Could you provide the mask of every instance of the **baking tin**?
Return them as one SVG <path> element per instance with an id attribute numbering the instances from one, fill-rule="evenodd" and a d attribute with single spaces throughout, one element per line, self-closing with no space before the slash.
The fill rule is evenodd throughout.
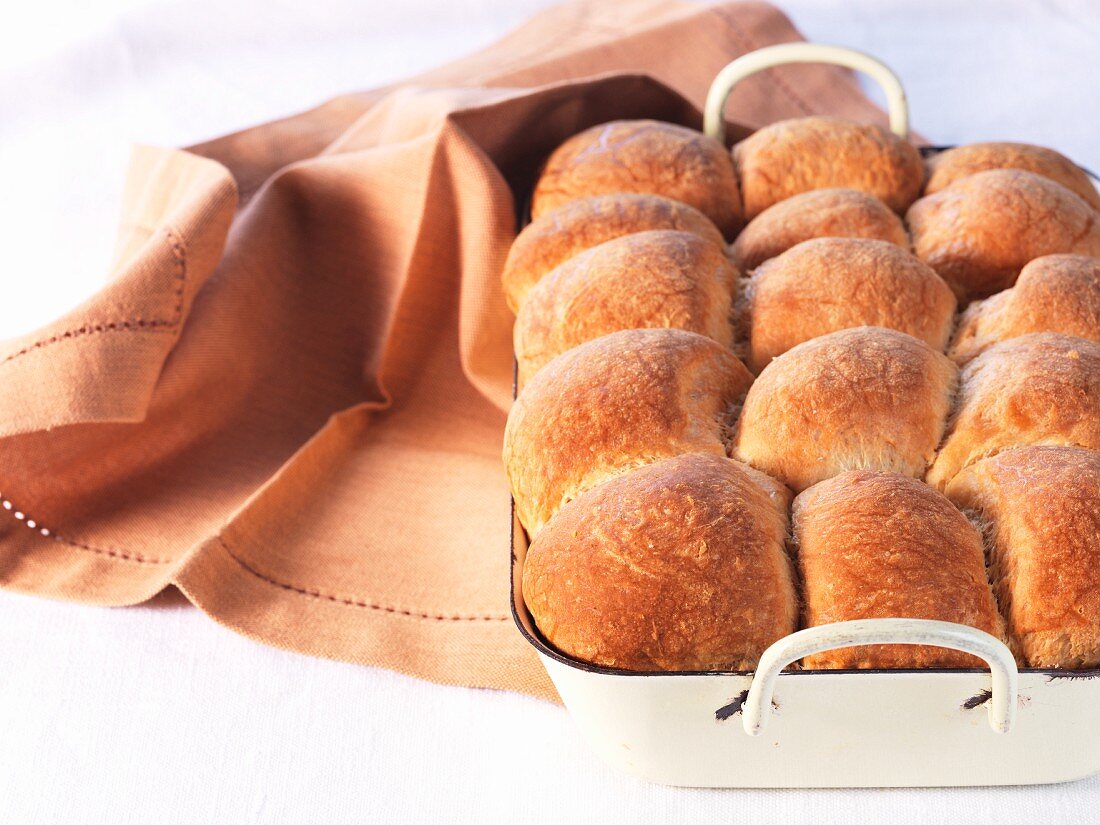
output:
<path id="1" fill-rule="evenodd" d="M 568 657 L 544 642 L 522 601 L 521 580 L 528 541 L 513 513 L 511 611 L 521 633 L 537 651 L 562 700 L 593 749 L 609 763 L 647 780 L 670 785 L 717 787 L 887 787 L 1034 784 L 1082 778 L 1100 770 L 1100 670 L 1017 669 L 1003 643 L 1002 682 L 996 685 L 989 669 L 870 670 L 779 670 L 803 633 L 826 647 L 848 646 L 847 625 L 883 625 L 884 635 L 873 637 L 873 642 L 915 643 L 926 640 L 919 620 L 875 620 L 818 627 L 785 637 L 763 655 L 757 672 L 717 672 L 638 673 L 597 666 Z M 986 637 L 983 632 L 961 625 L 931 622 L 956 629 L 959 639 Z M 753 688 L 759 700 L 755 714 L 745 715 Z M 992 713 L 995 690 L 1002 708 Z"/>
<path id="2" fill-rule="evenodd" d="M 762 655 L 756 671 L 639 673 L 597 666 L 571 658 L 552 648 L 540 635 L 522 599 L 521 581 L 528 540 L 516 517 L 513 500 L 511 538 L 511 610 L 518 629 L 538 653 L 563 702 L 594 750 L 610 763 L 647 780 L 671 785 L 722 787 L 891 787 L 1001 785 L 1052 783 L 1080 778 L 1100 771 L 1100 670 L 1018 669 L 1007 647 L 993 636 L 960 624 L 890 618 L 848 622 L 805 629 L 778 641 Z M 893 72 L 870 56 L 839 47 L 799 43 L 765 48 L 734 61 L 718 74 L 707 98 L 704 130 L 721 140 L 725 104 L 732 86 L 753 72 L 789 62 L 832 62 L 870 73 L 886 90 L 892 130 L 904 137 L 909 129 L 904 91 Z M 861 670 L 857 671 L 782 669 L 809 652 L 856 644 L 888 643 L 933 644 L 965 650 L 987 659 L 990 669 Z"/>

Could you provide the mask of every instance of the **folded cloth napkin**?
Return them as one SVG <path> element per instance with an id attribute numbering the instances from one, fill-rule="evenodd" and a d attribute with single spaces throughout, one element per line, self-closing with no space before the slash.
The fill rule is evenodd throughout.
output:
<path id="1" fill-rule="evenodd" d="M 499 454 L 511 390 L 511 320 L 498 280 L 516 225 L 516 211 L 545 155 L 569 134 L 608 119 L 650 117 L 695 124 L 709 82 L 725 62 L 761 46 L 800 38 L 785 16 L 766 4 L 739 1 L 711 7 L 661 0 L 630 0 L 621 3 L 577 2 L 551 9 L 481 53 L 391 88 L 342 97 L 303 114 L 183 150 L 138 148 L 128 176 L 112 282 L 86 304 L 33 335 L 0 344 L 0 582 L 5 588 L 101 605 L 137 604 L 172 584 L 219 623 L 268 644 L 326 657 L 381 666 L 445 683 L 510 689 L 554 699 L 553 686 L 509 618 L 509 499 Z M 729 101 L 733 135 L 781 118 L 819 113 L 883 121 L 847 71 L 806 65 L 769 70 L 739 86 Z"/>

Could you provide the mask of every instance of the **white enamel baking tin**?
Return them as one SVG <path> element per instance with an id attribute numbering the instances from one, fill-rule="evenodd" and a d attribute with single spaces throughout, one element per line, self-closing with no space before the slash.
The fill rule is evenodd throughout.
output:
<path id="1" fill-rule="evenodd" d="M 517 521 L 513 537 L 512 610 L 521 632 L 537 650 L 566 707 L 595 751 L 610 763 L 647 780 L 671 785 L 721 787 L 882 787 L 1027 784 L 1072 780 L 1100 771 L 1100 671 L 1018 670 L 1005 646 L 989 635 L 958 624 L 899 619 L 850 622 L 804 630 L 782 639 L 766 651 L 755 674 L 722 672 L 639 674 L 599 667 L 568 658 L 544 643 L 525 608 L 520 588 L 527 541 Z M 988 660 L 993 670 L 846 671 L 781 670 L 787 663 L 814 651 L 861 643 L 931 643 L 968 651 Z"/>
<path id="2" fill-rule="evenodd" d="M 528 542 L 513 514 L 512 543 L 512 611 L 520 631 L 537 650 L 562 699 L 593 748 L 609 762 L 639 777 L 670 785 L 722 787 L 892 787 L 1031 784 L 1072 780 L 1100 771 L 1100 671 L 1018 670 L 1006 645 L 974 628 L 951 623 L 901 619 L 867 620 L 810 628 L 781 639 L 763 654 L 756 671 L 642 674 L 603 668 L 569 658 L 549 646 L 539 634 L 523 602 L 520 581 Z M 784 63 L 828 62 L 866 72 L 878 81 L 886 93 L 892 130 L 903 137 L 909 132 L 904 88 L 891 70 L 870 56 L 840 47 L 798 43 L 765 48 L 734 61 L 718 74 L 707 98 L 703 131 L 721 140 L 724 136 L 724 106 L 733 86 L 751 73 Z M 815 651 L 873 643 L 929 644 L 967 651 L 987 661 L 988 670 L 840 671 L 783 670 L 785 666 Z"/>

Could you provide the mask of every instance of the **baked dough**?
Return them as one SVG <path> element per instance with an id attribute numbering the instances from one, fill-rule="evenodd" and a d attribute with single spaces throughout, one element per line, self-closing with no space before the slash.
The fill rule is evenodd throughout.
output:
<path id="1" fill-rule="evenodd" d="M 824 237 L 870 238 L 886 241 L 908 249 L 908 234 L 900 218 L 879 199 L 853 189 L 832 188 L 814 190 L 795 195 L 773 205 L 754 218 L 737 237 L 731 249 L 731 256 L 742 270 L 750 270 L 806 240 Z"/>
<path id="2" fill-rule="evenodd" d="M 521 384 L 556 356 L 580 344 L 618 330 L 637 328 L 676 328 L 700 333 L 729 348 L 734 341 L 730 320 L 732 294 L 739 276 L 721 249 L 691 233 L 658 230 L 627 235 L 592 248 L 568 260 L 539 282 L 529 293 L 514 326 L 514 344 Z"/>
<path id="3" fill-rule="evenodd" d="M 1100 452 L 1069 447 L 1035 446 L 1005 451 L 969 467 L 951 480 L 946 493 L 962 507 L 973 511 L 989 535 L 993 581 L 1017 655 L 1029 667 L 1090 668 L 1100 666 Z"/>
<path id="4" fill-rule="evenodd" d="M 514 331 L 520 393 L 507 420 L 503 455 L 518 518 L 531 540 L 519 586 L 538 629 L 560 652 L 597 665 L 632 671 L 752 670 L 765 648 L 800 624 L 799 566 L 804 624 L 901 616 L 960 622 L 1008 640 L 1021 663 L 1039 667 L 1100 668 L 1100 194 L 1079 168 L 1051 149 L 1012 143 L 975 144 L 940 153 L 925 164 L 914 147 L 881 127 L 810 116 L 767 126 L 729 150 L 695 130 L 656 121 L 614 121 L 591 128 L 565 141 L 547 160 L 530 199 L 533 221 L 516 239 L 502 275 L 503 292 L 517 317 Z M 985 667 L 969 654 L 929 646 L 879 645 L 816 654 L 802 663 L 809 668 Z M 1007 632 L 993 593 L 999 594 L 1010 621 Z"/>
<path id="5" fill-rule="evenodd" d="M 814 116 L 780 121 L 760 129 L 733 147 L 733 156 L 741 186 L 745 218 L 751 220 L 771 206 L 790 197 L 810 190 L 841 187 L 855 189 L 878 198 L 900 214 L 919 196 L 924 179 L 924 167 L 919 153 L 912 145 L 880 126 L 827 117 Z"/>
<path id="6" fill-rule="evenodd" d="M 600 665 L 636 671 L 746 670 L 755 667 L 761 653 L 775 641 L 797 629 L 798 607 L 791 567 L 785 548 L 789 494 L 779 483 L 742 464 L 719 456 L 694 454 L 670 458 L 613 478 L 566 504 L 534 540 L 523 563 L 523 598 L 542 635 L 563 653 Z"/>
<path id="7" fill-rule="evenodd" d="M 951 285 L 962 302 L 984 297 L 1012 286 L 1023 267 L 1033 259 L 1049 254 L 1066 253 L 1100 256 L 1100 214 L 1062 184 L 1029 172 L 1009 169 L 985 171 L 962 178 L 946 188 L 920 199 L 908 210 L 907 221 L 916 254 L 932 266 Z"/>
<path id="8" fill-rule="evenodd" d="M 632 192 L 657 194 L 687 203 L 705 214 L 727 238 L 732 238 L 743 224 L 739 192 L 734 168 L 728 153 L 721 143 L 695 130 L 674 124 L 650 120 L 620 120 L 594 126 L 565 141 L 548 159 L 532 195 L 531 214 L 536 219 L 574 199 L 602 194 Z"/>
<path id="9" fill-rule="evenodd" d="M 985 569 L 983 544 L 979 532 L 948 499 L 917 480 L 901 475 L 860 470 L 844 473 L 811 487 L 796 498 L 791 518 L 803 589 L 805 626 L 869 618 L 915 618 L 948 621 L 969 625 L 1003 639 L 1004 631 Z M 803 664 L 808 669 L 984 667 L 984 662 L 970 655 L 947 648 L 913 645 L 873 645 L 833 650 L 805 657 Z"/>
<path id="10" fill-rule="evenodd" d="M 949 354 L 959 364 L 965 364 L 997 342 L 1033 332 L 1056 332 L 1100 342 L 1100 258 L 1065 254 L 1045 256 L 1032 261 L 1024 267 L 1014 287 L 969 305 L 960 320 Z"/>
<path id="11" fill-rule="evenodd" d="M 735 438 L 733 456 L 782 481 L 797 492 L 849 469 L 866 469 L 892 471 L 920 478 L 931 460 L 942 435 L 957 380 L 957 367 L 941 353 L 905 333 L 874 327 L 860 327 L 836 332 L 804 342 L 775 359 L 763 370 L 747 394 Z"/>
<path id="12" fill-rule="evenodd" d="M 1086 173 L 1069 159 L 1052 149 L 1023 143 L 1001 142 L 965 144 L 936 154 L 927 160 L 928 178 L 924 193 L 932 194 L 963 178 L 981 171 L 1009 168 L 1031 172 L 1059 183 L 1077 194 L 1094 208 L 1100 208 L 1100 194 Z"/>
<path id="13" fill-rule="evenodd" d="M 798 344 L 827 333 L 858 326 L 876 326 L 899 330 L 923 341 L 936 350 L 944 350 L 951 332 L 956 305 L 953 293 L 937 273 L 906 250 L 894 244 L 879 240 L 829 237 L 804 241 L 756 269 L 746 290 L 748 313 L 748 364 L 757 373 L 773 359 Z"/>
<path id="14" fill-rule="evenodd" d="M 542 215 L 522 230 L 511 246 L 502 277 L 506 300 L 513 312 L 518 312 L 528 291 L 545 275 L 564 262 L 587 249 L 634 232 L 664 229 L 690 232 L 722 249 L 725 245 L 721 233 L 705 215 L 687 204 L 654 195 L 640 194 L 613 194 L 574 200 Z"/>
<path id="15" fill-rule="evenodd" d="M 535 374 L 512 406 L 505 429 L 504 460 L 520 521 L 532 538 L 563 504 L 618 473 L 667 457 L 695 452 L 725 455 L 729 429 L 752 378 L 746 367 L 726 348 L 701 335 L 680 330 L 644 329 L 616 332 L 567 351 Z"/>
<path id="16" fill-rule="evenodd" d="M 1031 333 L 992 346 L 964 367 L 953 421 L 942 446 L 927 475 L 927 482 L 942 490 L 959 471 L 981 459 L 1011 447 L 1038 444 L 1068 445 L 1100 450 L 1100 343 L 1055 333 Z"/>

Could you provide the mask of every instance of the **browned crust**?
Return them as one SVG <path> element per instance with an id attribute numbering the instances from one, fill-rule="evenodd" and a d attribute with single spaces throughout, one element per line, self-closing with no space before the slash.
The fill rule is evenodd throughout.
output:
<path id="1" fill-rule="evenodd" d="M 1055 332 L 1100 342 L 1100 258 L 1074 255 L 1049 255 L 1031 261 L 1023 269 L 1014 287 L 983 300 L 972 303 L 962 315 L 949 354 L 959 364 L 965 364 L 997 342 L 1035 332 Z"/>
<path id="2" fill-rule="evenodd" d="M 619 330 L 638 328 L 676 328 L 702 334 L 729 348 L 733 343 L 730 316 L 732 293 L 739 275 L 721 249 L 691 233 L 661 230 L 631 234 L 597 246 L 563 263 L 530 291 L 514 326 L 514 342 L 521 384 L 559 354 L 582 343 Z"/>
<path id="3" fill-rule="evenodd" d="M 946 188 L 916 202 L 906 215 L 916 254 L 931 265 L 952 287 L 962 302 L 983 297 L 1012 286 L 1022 268 L 1033 259 L 1056 252 L 1100 256 L 1100 223 L 1097 212 L 1078 196 L 1060 184 L 1029 172 L 1010 169 L 980 172 L 961 179 Z"/>
<path id="4" fill-rule="evenodd" d="M 563 653 L 600 665 L 638 671 L 747 669 L 755 666 L 764 648 L 797 628 L 798 610 L 790 563 L 784 548 L 789 494 L 781 485 L 738 462 L 718 456 L 684 455 L 643 467 L 610 480 L 564 506 L 532 543 L 523 566 L 523 597 L 543 636 Z"/>
<path id="5" fill-rule="evenodd" d="M 886 241 L 907 249 L 909 245 L 908 234 L 900 218 L 879 199 L 854 189 L 831 188 L 813 190 L 792 196 L 769 207 L 752 220 L 738 236 L 731 248 L 731 257 L 744 270 L 750 270 L 806 240 L 825 237 L 868 238 Z"/>
<path id="6" fill-rule="evenodd" d="M 885 327 L 907 333 L 938 350 L 943 350 L 950 335 L 956 304 L 953 293 L 937 273 L 906 250 L 889 242 L 859 238 L 818 238 L 801 243 L 767 262 L 754 271 L 748 290 L 749 324 L 749 367 L 757 373 L 772 360 L 798 344 L 827 333 L 858 326 Z"/>
<path id="7" fill-rule="evenodd" d="M 733 456 L 783 481 L 797 492 L 849 469 L 885 470 L 920 477 L 932 458 L 942 434 L 957 379 L 957 369 L 950 360 L 921 341 L 897 331 L 873 327 L 862 327 L 836 332 L 802 343 L 772 361 L 761 373 L 747 394 L 735 439 Z"/>
<path id="8" fill-rule="evenodd" d="M 724 456 L 728 421 L 752 381 L 749 371 L 728 349 L 701 335 L 680 330 L 642 329 L 616 332 L 567 351 L 534 375 L 512 407 L 505 430 L 504 459 L 521 522 L 533 538 L 561 505 L 619 472 L 681 453 L 701 452 Z"/>
<path id="9" fill-rule="evenodd" d="M 956 474 L 977 461 L 1011 447 L 1038 444 L 1064 445 L 1100 449 L 1100 343 L 1054 333 L 1032 333 L 994 345 L 964 367 L 953 421 L 942 446 L 927 475 L 928 483 L 943 490 Z"/>
<path id="10" fill-rule="evenodd" d="M 845 473 L 815 485 L 798 496 L 793 505 L 793 528 L 803 588 L 805 626 L 850 620 L 899 617 L 941 620 L 968 625 L 1003 638 L 1003 625 L 985 572 L 983 543 L 979 532 L 948 499 L 917 480 L 901 475 L 860 470 Z M 804 667 L 834 669 L 957 667 L 984 666 L 977 658 L 951 649 L 911 645 L 874 645 L 833 650 L 805 657 Z"/>
<path id="11" fill-rule="evenodd" d="M 587 249 L 631 233 L 652 230 L 674 230 L 690 232 L 722 249 L 725 245 L 722 235 L 706 216 L 687 204 L 654 195 L 640 194 L 612 194 L 571 201 L 531 222 L 520 233 L 510 248 L 502 278 L 506 298 L 512 311 L 517 313 L 528 291 L 545 275 L 564 262 Z"/>
<path id="12" fill-rule="evenodd" d="M 1049 148 L 1029 144 L 1006 142 L 987 142 L 960 146 L 935 154 L 925 162 L 929 172 L 924 194 L 932 194 L 967 176 L 987 170 L 1012 168 L 1030 172 L 1057 182 L 1074 192 L 1094 208 L 1100 208 L 1100 195 L 1086 173 L 1068 158 Z"/>
<path id="13" fill-rule="evenodd" d="M 999 602 L 1007 620 L 1008 629 L 1025 664 L 1032 667 L 1089 668 L 1100 666 L 1100 453 L 1067 447 L 1039 446 L 1008 450 L 969 467 L 951 481 L 946 493 L 961 506 L 974 511 L 988 532 L 991 548 L 991 569 Z"/>
<path id="14" fill-rule="evenodd" d="M 689 204 L 707 216 L 726 237 L 733 237 L 743 224 L 737 181 L 731 159 L 721 143 L 694 130 L 673 124 L 650 120 L 624 120 L 605 123 L 586 130 L 567 140 L 549 157 L 532 195 L 531 215 L 537 218 L 573 199 L 603 194 L 628 192 L 656 194 Z"/>
<path id="15" fill-rule="evenodd" d="M 924 176 L 924 167 L 919 153 L 913 146 L 880 126 L 817 116 L 780 121 L 760 129 L 734 147 L 733 156 L 741 186 L 745 217 L 751 220 L 775 203 L 810 190 L 841 187 L 855 189 L 878 198 L 900 214 L 919 196 Z"/>

